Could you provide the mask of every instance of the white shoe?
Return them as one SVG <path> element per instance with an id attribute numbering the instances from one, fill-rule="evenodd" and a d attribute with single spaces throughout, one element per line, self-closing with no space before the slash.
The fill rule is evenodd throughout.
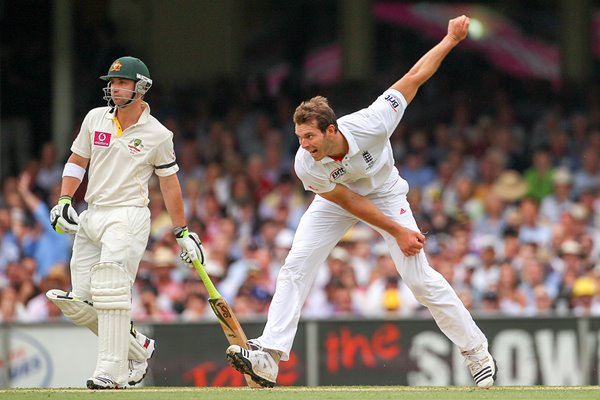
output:
<path id="1" fill-rule="evenodd" d="M 141 334 L 135 330 L 132 323 L 130 333 L 142 347 L 146 354 L 146 359 L 143 361 L 138 361 L 131 359 L 129 360 L 129 364 L 128 385 L 133 386 L 141 382 L 147 374 L 148 366 L 148 361 L 152 356 L 155 350 L 155 340 L 149 338 Z"/>
<path id="2" fill-rule="evenodd" d="M 263 348 L 258 342 L 256 339 L 248 339 L 246 342 L 246 344 L 250 350 L 263 350 Z"/>
<path id="3" fill-rule="evenodd" d="M 106 375 L 101 375 L 92 377 L 87 380 L 86 384 L 89 389 L 125 389 L 125 387 L 117 384 L 110 376 Z"/>
<path id="4" fill-rule="evenodd" d="M 274 359 L 268 352 L 261 350 L 248 350 L 236 345 L 232 345 L 227 348 L 227 358 L 232 367 L 244 374 L 250 375 L 255 382 L 264 387 L 274 387 L 278 373 L 278 366 Z"/>
<path id="5" fill-rule="evenodd" d="M 148 364 L 147 360 L 141 362 L 133 360 L 129 360 L 129 366 L 128 383 L 131 387 L 141 382 L 146 375 L 148 368 Z"/>
<path id="6" fill-rule="evenodd" d="M 466 364 L 470 371 L 478 387 L 487 389 L 494 385 L 497 375 L 497 367 L 495 359 L 492 357 L 487 348 L 487 342 L 471 350 L 462 352 L 462 354 L 466 360 Z"/>

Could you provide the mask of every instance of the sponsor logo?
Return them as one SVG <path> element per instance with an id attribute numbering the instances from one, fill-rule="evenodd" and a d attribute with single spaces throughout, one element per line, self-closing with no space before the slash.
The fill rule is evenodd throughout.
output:
<path id="1" fill-rule="evenodd" d="M 397 108 L 400 106 L 400 102 L 393 96 L 390 94 L 388 94 L 384 99 L 389 103 L 392 108 L 394 112 L 397 112 Z"/>
<path id="2" fill-rule="evenodd" d="M 367 168 L 365 169 L 369 170 L 372 167 L 374 163 L 374 159 L 372 155 L 367 151 L 363 151 L 362 156 L 364 160 L 367 165 Z"/>
<path id="3" fill-rule="evenodd" d="M 122 66 L 120 60 L 115 60 L 117 61 L 114 61 L 109 70 L 110 71 L 115 71 L 117 72 L 121 70 Z"/>
<path id="4" fill-rule="evenodd" d="M 35 338 L 21 331 L 13 331 L 14 333 L 11 338 L 11 343 L 9 355 L 10 363 L 10 378 L 12 387 L 49 387 L 52 376 L 52 363 L 49 354 L 43 345 Z M 0 367 L 4 367 L 6 363 L 4 359 L 0 359 Z"/>
<path id="5" fill-rule="evenodd" d="M 129 142 L 128 147 L 130 154 L 137 154 L 143 150 L 144 146 L 141 139 L 133 139 Z"/>
<path id="6" fill-rule="evenodd" d="M 96 131 L 94 133 L 94 140 L 93 144 L 96 146 L 105 147 L 109 147 L 111 139 L 112 134 L 111 133 Z"/>
<path id="7" fill-rule="evenodd" d="M 337 168 L 331 172 L 330 176 L 332 180 L 336 180 L 337 179 L 345 174 L 346 174 L 346 170 L 342 167 L 339 167 Z"/>

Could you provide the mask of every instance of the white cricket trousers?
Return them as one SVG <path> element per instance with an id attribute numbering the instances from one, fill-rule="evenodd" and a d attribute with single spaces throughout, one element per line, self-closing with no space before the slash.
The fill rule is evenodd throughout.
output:
<path id="1" fill-rule="evenodd" d="M 80 226 L 75 238 L 71 267 L 72 284 L 75 295 L 83 300 L 92 300 L 97 313 L 98 323 L 98 353 L 96 366 L 92 377 L 110 377 L 117 385 L 125 387 L 128 380 L 128 351 L 130 324 L 131 289 L 136 275 L 139 263 L 144 253 L 150 229 L 150 213 L 148 207 L 102 207 L 90 205 L 80 218 Z"/>
<path id="2" fill-rule="evenodd" d="M 303 306 L 320 267 L 347 230 L 359 220 L 341 207 L 317 195 L 299 223 L 293 242 L 292 247 L 278 276 L 275 293 L 269 309 L 267 322 L 262 335 L 257 340 L 263 347 L 283 352 L 281 360 L 288 360 Z M 428 308 L 443 333 L 462 350 L 470 350 L 486 341 L 485 336 L 475 323 L 470 314 L 447 281 L 430 266 L 423 250 L 417 256 L 405 257 L 396 241 L 390 234 L 374 227 L 383 236 L 398 271 L 419 302 Z M 418 231 L 417 225 L 404 194 L 391 193 L 383 197 L 368 196 L 383 213 L 405 227 Z"/>
<path id="3" fill-rule="evenodd" d="M 150 210 L 146 207 L 103 207 L 90 205 L 87 211 L 81 212 L 78 232 L 75 237 L 71 262 L 72 291 L 79 298 L 83 300 L 91 300 L 90 286 L 91 270 L 92 266 L 99 262 L 114 262 L 124 266 L 129 275 L 131 286 L 134 282 L 139 264 L 145 251 L 150 231 Z"/>

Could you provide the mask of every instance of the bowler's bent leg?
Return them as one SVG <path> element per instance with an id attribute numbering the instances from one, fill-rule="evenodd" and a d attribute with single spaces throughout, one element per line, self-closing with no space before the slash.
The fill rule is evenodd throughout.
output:
<path id="1" fill-rule="evenodd" d="M 269 308 L 267 322 L 262 335 L 256 341 L 265 348 L 272 349 L 282 352 L 282 360 L 288 360 L 304 303 L 317 275 L 318 268 L 322 266 L 332 250 L 344 234 L 358 220 L 354 216 L 335 204 L 317 196 L 302 218 L 296 232 L 291 249 L 278 276 L 275 293 Z"/>

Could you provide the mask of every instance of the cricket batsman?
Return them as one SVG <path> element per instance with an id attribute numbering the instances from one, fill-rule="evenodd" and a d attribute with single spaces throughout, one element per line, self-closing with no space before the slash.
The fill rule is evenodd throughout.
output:
<path id="1" fill-rule="evenodd" d="M 188 231 L 184 218 L 181 188 L 176 174 L 178 170 L 173 145 L 173 133 L 151 115 L 149 105 L 142 99 L 152 85 L 148 68 L 140 59 L 128 56 L 116 59 L 110 66 L 106 75 L 99 77 L 108 83 L 104 90 L 107 106 L 93 109 L 85 116 L 79 133 L 71 147 L 72 152 L 64 168 L 60 200 L 50 213 L 51 224 L 58 233 L 75 234 L 71 264 L 72 291 L 50 290 L 46 294 L 74 324 L 87 327 L 98 335 L 99 344 L 96 367 L 86 384 L 89 389 L 118 389 L 139 383 L 147 373 L 148 361 L 155 349 L 155 341 L 134 330 L 130 320 L 131 291 L 140 261 L 146 248 L 150 230 L 148 183 L 153 173 L 157 175 L 165 205 L 173 223 L 176 239 L 187 259 L 204 261 L 204 254 L 197 235 Z M 84 177 L 87 168 L 88 183 L 85 199 L 89 208 L 78 215 L 72 204 L 72 198 Z"/>

